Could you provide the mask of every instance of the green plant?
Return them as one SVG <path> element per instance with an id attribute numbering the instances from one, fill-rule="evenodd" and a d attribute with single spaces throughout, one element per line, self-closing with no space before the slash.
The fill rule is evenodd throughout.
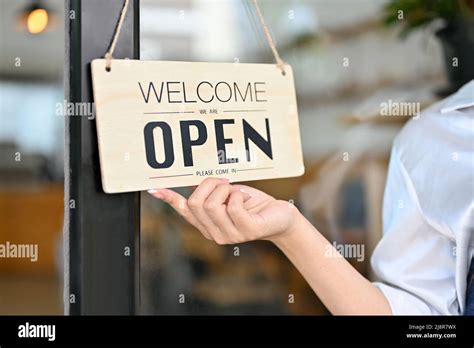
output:
<path id="1" fill-rule="evenodd" d="M 448 23 L 463 18 L 474 17 L 474 0 L 392 0 L 383 8 L 383 20 L 386 25 L 390 26 L 399 23 L 403 26 L 400 34 L 403 38 L 415 29 L 426 25 L 437 19 L 443 19 Z"/>

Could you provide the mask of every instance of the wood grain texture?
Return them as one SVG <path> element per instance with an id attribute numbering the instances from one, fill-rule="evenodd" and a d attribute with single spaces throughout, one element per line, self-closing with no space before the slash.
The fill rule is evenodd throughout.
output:
<path id="1" fill-rule="evenodd" d="M 92 74 L 103 191 L 110 193 L 146 190 L 152 188 L 190 186 L 198 184 L 207 176 L 229 178 L 232 182 L 300 176 L 304 171 L 295 91 L 291 67 L 286 65 L 286 76 L 274 64 L 200 63 L 126 60 L 113 60 L 111 72 L 106 71 L 104 58 L 92 61 Z M 153 122 L 165 122 L 171 129 L 173 157 L 172 164 L 165 168 L 152 167 L 147 156 L 144 132 L 146 125 Z M 152 127 L 153 157 L 159 165 L 171 160 L 164 150 L 165 132 L 160 127 Z M 255 143 L 256 135 L 249 137 L 250 126 L 271 149 L 271 156 Z M 202 144 L 183 147 L 182 128 L 189 129 L 189 141 L 202 140 Z M 187 124 L 182 121 L 202 121 L 205 129 Z M 219 127 L 214 120 L 231 120 Z M 220 163 L 226 159 L 237 158 L 238 162 Z M 218 147 L 219 143 L 225 148 L 225 155 Z M 243 132 L 246 123 L 247 134 Z M 189 161 L 185 166 L 186 155 Z M 190 155 L 193 163 L 189 165 Z"/>

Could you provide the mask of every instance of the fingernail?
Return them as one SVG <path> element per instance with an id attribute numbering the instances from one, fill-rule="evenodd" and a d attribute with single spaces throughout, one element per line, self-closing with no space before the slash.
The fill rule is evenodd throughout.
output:
<path id="1" fill-rule="evenodd" d="M 152 190 L 148 190 L 148 194 L 149 193 L 154 196 L 154 197 L 159 199 L 163 199 L 164 197 L 162 193 L 155 189 L 150 189 Z"/>
<path id="2" fill-rule="evenodd" d="M 250 198 L 254 197 L 249 193 L 244 190 L 245 189 L 240 188 L 240 192 L 247 194 Z"/>

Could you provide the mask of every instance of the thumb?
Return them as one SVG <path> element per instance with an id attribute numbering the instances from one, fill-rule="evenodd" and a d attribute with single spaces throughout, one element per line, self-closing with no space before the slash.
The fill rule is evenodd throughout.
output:
<path id="1" fill-rule="evenodd" d="M 232 186 L 231 194 L 233 192 L 240 192 L 242 196 L 244 204 L 246 202 L 253 197 L 248 191 L 241 187 L 236 186 Z"/>

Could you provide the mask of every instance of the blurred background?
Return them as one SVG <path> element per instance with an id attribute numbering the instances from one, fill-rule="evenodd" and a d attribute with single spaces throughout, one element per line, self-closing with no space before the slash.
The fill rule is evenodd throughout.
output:
<path id="1" fill-rule="evenodd" d="M 280 199 L 292 200 L 329 240 L 341 245 L 363 246 L 363 255 L 347 258 L 362 274 L 373 279 L 369 263 L 372 250 L 381 236 L 381 209 L 387 166 L 393 138 L 413 113 L 387 117 L 381 115 L 381 105 L 390 101 L 397 103 L 414 102 L 422 109 L 454 91 L 474 75 L 468 63 L 474 61 L 473 1 L 469 0 L 259 0 L 261 7 L 284 60 L 292 65 L 294 71 L 306 172 L 304 177 L 248 183 Z M 28 259 L 0 258 L 0 314 L 62 314 L 62 254 L 64 119 L 61 112 L 64 101 L 63 75 L 65 34 L 64 23 L 64 0 L 0 0 L 0 246 L 9 243 L 38 245 L 39 257 L 35 263 Z M 274 246 L 265 242 L 246 243 L 238 246 L 218 246 L 204 238 L 162 203 L 142 193 L 141 270 L 141 313 L 146 314 L 328 314 L 326 310 L 300 275 Z M 141 59 L 257 63 L 272 63 L 273 59 L 251 2 L 246 0 L 141 0 L 140 19 Z"/>

